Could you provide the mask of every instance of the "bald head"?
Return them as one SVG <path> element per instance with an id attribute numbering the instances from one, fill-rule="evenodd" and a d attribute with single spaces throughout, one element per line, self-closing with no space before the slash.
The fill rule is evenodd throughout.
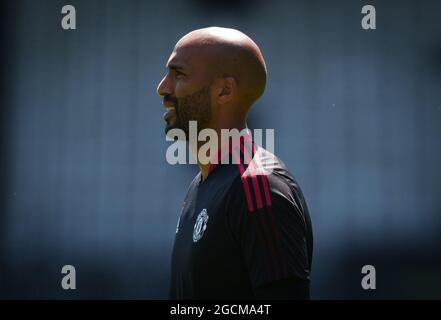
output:
<path id="1" fill-rule="evenodd" d="M 160 82 L 157 90 L 159 95 L 163 96 L 163 105 L 168 109 L 163 119 L 167 122 L 166 132 L 174 128 L 179 128 L 188 133 L 190 121 L 197 121 L 198 129 L 209 128 L 217 129 L 228 128 L 246 128 L 246 120 L 248 111 L 253 104 L 264 92 L 266 81 L 266 68 L 264 60 L 259 48 L 248 36 L 237 30 L 217 27 L 212 27 L 192 31 L 179 40 L 167 62 L 168 72 Z"/>
<path id="2" fill-rule="evenodd" d="M 188 63 L 196 64 L 205 69 L 207 78 L 212 79 L 219 77 L 231 77 L 235 79 L 237 86 L 237 99 L 246 107 L 250 107 L 264 92 L 266 81 L 266 65 L 262 54 L 259 48 L 253 40 L 243 33 L 234 29 L 215 27 L 211 27 L 192 31 L 179 40 L 175 47 L 175 51 L 182 53 L 185 57 Z"/>

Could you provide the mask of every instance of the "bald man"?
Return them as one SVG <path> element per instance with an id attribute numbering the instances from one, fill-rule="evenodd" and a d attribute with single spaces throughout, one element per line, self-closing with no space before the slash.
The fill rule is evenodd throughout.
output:
<path id="1" fill-rule="evenodd" d="M 216 141 L 219 151 L 209 155 L 210 162 L 200 160 L 199 155 L 200 143 L 190 141 L 190 147 L 197 159 L 200 171 L 189 187 L 177 225 L 172 257 L 172 268 L 170 298 L 175 299 L 308 299 L 313 244 L 311 224 L 307 206 L 299 186 L 282 162 L 275 156 L 261 147 L 254 144 L 246 124 L 247 115 L 252 105 L 264 92 L 266 81 L 266 65 L 260 49 L 248 36 L 234 29 L 211 27 L 190 32 L 178 41 L 166 65 L 168 72 L 159 85 L 157 90 L 167 110 L 164 116 L 166 123 L 166 135 L 181 129 L 187 138 L 190 133 L 190 121 L 196 121 L 198 133 L 204 129 L 212 129 L 221 137 L 221 129 L 237 129 L 244 133 L 236 144 L 226 141 Z"/>

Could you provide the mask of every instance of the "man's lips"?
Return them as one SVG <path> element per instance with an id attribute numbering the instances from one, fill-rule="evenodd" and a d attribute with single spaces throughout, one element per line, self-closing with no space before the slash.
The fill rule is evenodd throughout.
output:
<path id="1" fill-rule="evenodd" d="M 164 120 L 167 121 L 171 119 L 172 117 L 176 116 L 176 111 L 174 107 L 166 107 L 166 111 L 163 116 Z"/>

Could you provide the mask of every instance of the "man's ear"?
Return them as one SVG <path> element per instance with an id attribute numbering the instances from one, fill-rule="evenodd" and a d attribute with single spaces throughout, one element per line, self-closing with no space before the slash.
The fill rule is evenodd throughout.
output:
<path id="1" fill-rule="evenodd" d="M 237 83 L 235 78 L 233 77 L 223 77 L 219 84 L 220 85 L 219 89 L 219 93 L 217 99 L 220 104 L 223 104 L 228 102 L 232 100 L 237 93 Z"/>

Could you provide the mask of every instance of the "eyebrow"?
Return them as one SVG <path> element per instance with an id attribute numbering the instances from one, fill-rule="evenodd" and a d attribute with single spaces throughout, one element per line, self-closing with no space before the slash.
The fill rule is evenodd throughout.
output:
<path id="1" fill-rule="evenodd" d="M 168 69 L 177 71 L 185 69 L 184 68 L 184 67 L 180 65 L 173 63 L 169 64 L 167 67 Z"/>

